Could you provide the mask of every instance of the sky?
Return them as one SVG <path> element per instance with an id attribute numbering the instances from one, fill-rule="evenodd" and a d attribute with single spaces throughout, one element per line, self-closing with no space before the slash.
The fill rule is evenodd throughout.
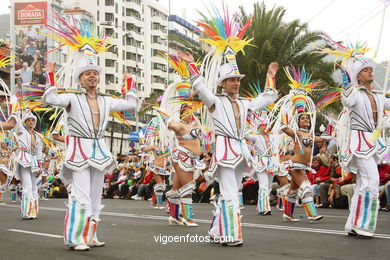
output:
<path id="1" fill-rule="evenodd" d="M 369 57 L 374 57 L 377 49 L 376 61 L 381 62 L 390 59 L 390 17 L 390 7 L 386 11 L 386 16 L 384 20 L 383 32 L 380 46 L 377 48 L 377 45 L 380 32 L 380 26 L 382 22 L 383 6 L 386 1 L 390 4 L 390 0 L 263 0 L 269 9 L 275 5 L 286 7 L 285 20 L 290 21 L 297 19 L 308 23 L 311 30 L 320 30 L 329 34 L 334 40 L 355 43 L 358 41 L 366 42 L 371 51 L 366 54 Z M 196 10 L 206 11 L 205 6 L 209 6 L 212 1 L 217 7 L 222 8 L 222 0 L 157 0 L 168 7 L 171 14 L 176 14 L 190 21 L 198 20 L 200 18 Z M 244 6 L 248 13 L 252 12 L 254 3 L 262 1 L 260 0 L 223 0 L 227 5 L 230 12 L 236 11 L 240 5 Z M 9 12 L 8 4 L 4 5 L 0 5 L 0 14 Z M 82 1 L 92 1 L 90 0 L 79 0 Z M 4 0 L 9 3 L 10 0 Z"/>
<path id="2" fill-rule="evenodd" d="M 286 10 L 285 17 L 285 21 L 291 21 L 297 19 L 308 23 L 310 30 L 319 30 L 328 33 L 334 40 L 355 43 L 358 41 L 366 42 L 371 51 L 366 54 L 369 57 L 374 57 L 376 51 L 382 21 L 384 5 L 386 1 L 390 4 L 390 0 L 264 0 L 268 10 L 275 6 L 284 6 Z M 160 0 L 158 1 L 170 7 L 170 13 L 178 15 L 190 21 L 200 19 L 196 11 L 198 9 L 203 12 L 206 11 L 205 6 L 210 6 L 211 0 Z M 390 59 L 390 8 L 387 8 L 380 47 L 375 60 L 381 62 Z M 263 2 L 260 0 L 223 0 L 227 5 L 230 12 L 236 11 L 241 4 L 249 13 L 253 12 L 253 4 L 257 2 Z M 214 0 L 212 1 L 217 7 L 222 8 L 222 0 Z"/>

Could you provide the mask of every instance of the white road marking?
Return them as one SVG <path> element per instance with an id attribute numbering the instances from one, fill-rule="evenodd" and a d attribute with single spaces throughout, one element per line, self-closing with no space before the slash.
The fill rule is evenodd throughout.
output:
<path id="1" fill-rule="evenodd" d="M 51 234 L 36 232 L 24 230 L 14 229 L 7 229 L 8 231 L 22 233 L 36 235 L 40 236 L 44 236 L 54 238 L 63 238 L 63 236 Z"/>
<path id="2" fill-rule="evenodd" d="M 314 233 L 330 234 L 337 235 L 341 235 L 346 236 L 346 232 L 343 230 L 319 229 L 313 228 L 299 227 L 276 225 L 263 224 L 249 223 L 242 223 L 242 226 L 247 227 L 258 228 L 279 230 L 290 231 L 294 231 Z M 167 221 L 168 217 L 166 216 L 162 216 L 139 214 L 135 214 L 115 212 L 101 212 L 101 215 L 110 216 L 131 218 L 144 219 L 160 220 Z M 44 207 L 40 207 L 40 210 L 44 210 L 65 212 L 68 209 L 64 208 Z M 390 234 L 375 234 L 375 238 L 390 239 Z M 194 219 L 195 222 L 206 224 L 210 224 L 210 220 L 202 219 Z M 3 205 L 9 207 L 20 207 L 15 205 Z M 163 212 L 162 210 L 158 212 Z"/>

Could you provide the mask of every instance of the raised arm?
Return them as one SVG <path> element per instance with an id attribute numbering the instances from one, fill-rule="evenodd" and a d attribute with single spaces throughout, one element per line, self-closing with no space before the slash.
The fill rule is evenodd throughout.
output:
<path id="1" fill-rule="evenodd" d="M 196 67 L 193 56 L 188 52 L 184 53 L 180 51 L 178 51 L 178 56 L 187 63 L 191 74 L 191 78 L 190 81 L 194 89 L 197 93 L 201 101 L 205 104 L 207 108 L 213 110 L 213 106 L 218 99 L 216 95 L 212 93 L 209 89 L 204 86 L 204 78 L 200 76 L 199 72 Z"/>
<path id="2" fill-rule="evenodd" d="M 123 74 L 124 82 L 125 80 L 124 85 L 122 89 L 125 89 L 127 92 L 125 96 L 125 99 L 113 98 L 111 97 L 107 99 L 110 101 L 110 111 L 116 112 L 123 111 L 131 110 L 135 110 L 138 112 L 141 106 L 141 101 L 135 93 L 136 89 L 130 86 L 134 85 L 132 77 L 130 73 L 126 72 Z"/>
<path id="3" fill-rule="evenodd" d="M 49 105 L 61 107 L 69 109 L 71 104 L 71 94 L 66 93 L 62 94 L 57 94 L 57 89 L 55 85 L 55 79 L 56 63 L 53 63 L 49 62 L 46 66 L 47 75 L 46 78 L 46 87 L 45 92 L 42 99 L 44 105 Z"/>
<path id="4" fill-rule="evenodd" d="M 273 103 L 277 98 L 278 94 L 276 90 L 276 83 L 275 76 L 277 72 L 279 69 L 278 63 L 277 62 L 273 62 L 269 65 L 266 80 L 266 84 L 264 92 L 259 95 L 254 99 L 251 102 L 248 108 L 248 109 L 252 111 L 256 111 L 260 109 Z"/>
<path id="5" fill-rule="evenodd" d="M 285 126 L 280 130 L 282 131 L 287 135 L 292 138 L 295 138 L 295 133 L 292 128 Z"/>
<path id="6" fill-rule="evenodd" d="M 342 78 L 342 100 L 341 98 L 342 104 L 346 107 L 351 107 L 355 105 L 356 103 L 356 98 L 357 90 L 356 90 L 354 85 L 351 82 L 350 76 L 348 72 L 343 68 L 341 68 Z"/>
<path id="7" fill-rule="evenodd" d="M 0 129 L 5 130 L 9 130 L 13 129 L 17 125 L 17 121 L 16 117 L 11 115 L 9 119 L 5 122 L 0 122 Z"/>

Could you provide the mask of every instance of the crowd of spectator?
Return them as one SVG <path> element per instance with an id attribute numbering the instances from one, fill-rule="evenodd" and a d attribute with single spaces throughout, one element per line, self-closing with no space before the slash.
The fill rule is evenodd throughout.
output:
<path id="1" fill-rule="evenodd" d="M 16 55 L 15 63 L 15 72 L 18 85 L 36 85 L 41 84 L 41 85 L 46 83 L 46 75 L 44 69 L 45 60 L 45 56 L 47 49 L 46 36 L 42 32 L 42 27 L 38 26 L 29 26 L 21 30 L 17 33 L 16 42 L 16 47 L 15 51 Z"/>

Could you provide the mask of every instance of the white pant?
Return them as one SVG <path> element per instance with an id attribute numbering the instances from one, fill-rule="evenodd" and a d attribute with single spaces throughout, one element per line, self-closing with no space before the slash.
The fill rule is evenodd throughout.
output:
<path id="1" fill-rule="evenodd" d="M 35 177 L 35 173 L 32 173 L 30 167 L 25 168 L 19 165 L 19 169 L 22 180 L 23 195 L 30 200 L 37 200 L 38 198 L 37 178 Z"/>
<path id="2" fill-rule="evenodd" d="M 352 162 L 358 169 L 354 194 L 351 201 L 349 217 L 345 226 L 345 230 L 349 232 L 353 228 L 362 229 L 373 233 L 375 232 L 377 215 L 379 208 L 378 196 L 379 194 L 379 175 L 376 160 L 372 157 L 368 159 L 357 158 L 355 157 Z"/>
<path id="3" fill-rule="evenodd" d="M 264 191 L 268 193 L 268 195 L 269 195 L 272 189 L 272 185 L 273 175 L 265 171 L 261 172 L 257 172 L 257 177 L 259 185 L 259 192 L 262 191 Z"/>
<path id="4" fill-rule="evenodd" d="M 245 166 L 245 162 L 241 162 L 236 168 L 237 169 L 232 169 L 227 167 L 223 167 L 219 166 L 220 168 L 217 175 L 219 182 L 220 192 L 222 196 L 226 201 L 231 200 L 233 203 L 233 205 L 239 207 L 238 193 L 241 186 L 242 181 L 244 173 Z"/>
<path id="5" fill-rule="evenodd" d="M 96 170 L 95 168 L 90 167 L 85 169 L 80 172 L 73 172 L 72 176 L 72 180 L 71 197 L 75 197 L 78 202 L 85 205 L 86 216 L 93 216 L 98 218 L 101 210 L 101 199 L 104 181 L 104 172 Z"/>
<path id="6" fill-rule="evenodd" d="M 244 173 L 246 167 L 246 163 L 242 162 L 234 169 L 219 166 L 217 177 L 218 177 L 220 190 L 221 195 L 214 204 L 215 205 L 214 216 L 209 231 L 209 235 L 213 237 L 216 236 L 220 237 L 220 244 L 227 241 L 223 239 L 228 237 L 233 241 L 242 240 L 241 223 L 240 211 L 238 195 Z"/>

